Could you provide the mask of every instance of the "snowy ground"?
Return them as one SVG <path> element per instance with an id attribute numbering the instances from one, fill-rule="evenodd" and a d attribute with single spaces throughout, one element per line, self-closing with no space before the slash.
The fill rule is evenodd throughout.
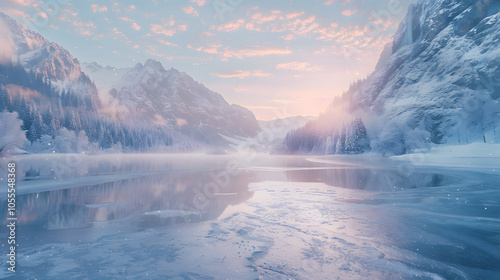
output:
<path id="1" fill-rule="evenodd" d="M 417 166 L 427 166 L 446 167 L 461 168 L 471 170 L 471 169 L 494 174 L 500 174 L 500 144 L 471 143 L 467 145 L 445 146 L 437 146 L 428 151 L 416 151 L 415 153 L 392 158 L 399 160 L 406 160 Z"/>
<path id="2" fill-rule="evenodd" d="M 46 186 L 54 182 L 40 168 L 39 180 L 23 181 L 18 185 L 25 193 L 19 197 L 19 215 L 23 224 L 18 231 L 19 248 L 18 263 L 19 269 L 15 278 L 5 270 L 0 271 L 0 278 L 25 279 L 341 279 L 495 279 L 500 273 L 500 210 L 499 177 L 493 172 L 480 172 L 451 167 L 430 169 L 422 163 L 412 168 L 414 159 L 348 159 L 332 157 L 274 157 L 260 156 L 250 161 L 244 158 L 224 156 L 126 156 L 87 157 L 78 167 L 80 171 L 63 179 L 71 189 L 56 188 L 49 192 Z M 230 160 L 240 163 L 242 172 L 229 177 L 229 185 L 212 193 L 206 207 L 193 207 L 196 185 L 214 179 L 211 174 L 219 174 Z M 18 160 L 20 165 L 40 161 L 29 168 L 48 165 L 40 155 L 36 161 L 28 156 Z M 91 180 L 92 176 L 108 176 L 106 182 L 98 184 Z M 90 176 L 88 185 L 82 186 L 85 176 Z M 426 157 L 429 163 L 435 155 Z M 7 236 L 3 229 L 0 236 Z"/>

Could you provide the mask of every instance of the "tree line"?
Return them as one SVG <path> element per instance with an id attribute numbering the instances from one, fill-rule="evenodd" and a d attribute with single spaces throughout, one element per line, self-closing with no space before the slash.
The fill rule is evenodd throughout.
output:
<path id="1" fill-rule="evenodd" d="M 290 131 L 284 139 L 284 148 L 286 153 L 297 154 L 311 153 L 320 154 L 359 154 L 370 150 L 370 140 L 367 131 L 363 122 L 360 118 L 358 118 L 343 124 L 340 129 L 327 132 L 323 128 L 315 126 L 314 122 L 310 122 L 303 127 Z"/>

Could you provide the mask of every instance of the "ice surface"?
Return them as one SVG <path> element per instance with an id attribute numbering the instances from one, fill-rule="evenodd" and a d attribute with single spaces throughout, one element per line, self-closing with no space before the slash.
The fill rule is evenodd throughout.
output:
<path id="1" fill-rule="evenodd" d="M 86 157 L 82 163 L 90 177 L 113 172 L 117 181 L 98 183 L 91 181 L 85 186 L 73 178 L 63 178 L 68 188 L 29 192 L 18 197 L 18 214 L 20 226 L 18 230 L 18 278 L 23 279 L 259 279 L 493 279 L 500 274 L 500 238 L 498 175 L 474 170 L 417 166 L 410 170 L 399 168 L 412 160 L 401 158 L 393 159 L 349 157 L 274 157 L 260 156 L 248 161 L 248 157 L 224 156 L 187 156 L 183 159 L 176 155 L 140 156 Z M 47 163 L 26 157 L 17 164 L 29 170 L 39 170 L 40 176 L 49 180 L 41 167 Z M 241 163 L 240 173 L 227 177 L 223 176 L 228 160 Z M 228 183 L 210 194 L 203 186 L 211 182 Z M 204 194 L 208 204 L 199 206 L 200 193 Z M 0 279 L 11 275 L 2 269 Z M 142 176 L 120 176 L 131 172 Z M 31 181 L 19 181 L 19 188 L 26 184 Z M 4 199 L 0 211 L 7 208 Z"/>

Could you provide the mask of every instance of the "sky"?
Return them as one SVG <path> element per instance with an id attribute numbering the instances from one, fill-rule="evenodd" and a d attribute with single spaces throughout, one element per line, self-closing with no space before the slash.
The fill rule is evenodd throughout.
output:
<path id="1" fill-rule="evenodd" d="M 94 62 L 119 68 L 131 67 L 148 59 L 159 60 L 166 69 L 175 68 L 188 74 L 210 89 L 219 93 L 230 103 L 239 104 L 253 111 L 258 120 L 267 120 L 297 115 L 316 116 L 325 110 L 334 97 L 347 90 L 352 82 L 365 77 L 373 71 L 384 45 L 391 42 L 400 22 L 405 17 L 408 7 L 415 0 L 272 0 L 152 0 L 130 1 L 94 0 L 1 0 L 0 9 L 27 27 L 69 50 L 80 62 Z"/>

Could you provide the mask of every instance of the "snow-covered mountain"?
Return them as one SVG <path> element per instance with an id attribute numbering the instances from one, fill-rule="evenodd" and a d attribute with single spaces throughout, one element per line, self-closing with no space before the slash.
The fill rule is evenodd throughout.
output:
<path id="1" fill-rule="evenodd" d="M 159 125 L 170 126 L 195 139 L 214 144 L 228 143 L 225 137 L 255 137 L 260 129 L 258 122 L 252 112 L 240 106 L 228 104 L 221 95 L 210 90 L 194 80 L 188 75 L 173 68 L 167 71 L 159 61 L 149 60 L 143 64 L 139 63 L 132 68 L 126 69 L 117 69 L 109 66 L 105 67 L 101 66 L 96 63 L 87 63 L 84 67 L 91 77 L 101 89 L 112 88 L 109 93 L 111 97 L 109 106 L 116 108 L 119 115 L 123 118 L 132 117 Z"/>
<path id="2" fill-rule="evenodd" d="M 368 111 L 379 118 L 379 129 L 386 130 L 393 129 L 386 124 L 391 122 L 413 129 L 419 128 L 429 132 L 433 143 L 445 143 L 468 142 L 478 140 L 495 141 L 494 128 L 499 125 L 500 69 L 500 2 L 491 0 L 477 1 L 426 1 L 411 6 L 405 21 L 401 23 L 392 46 L 392 54 L 386 62 L 356 90 L 347 95 L 352 110 Z"/>
<path id="3" fill-rule="evenodd" d="M 29 30 L 5 14 L 0 11 L 0 29 L 4 38 L 1 42 L 3 46 L 1 55 L 3 62 L 7 59 L 15 63 L 20 63 L 26 70 L 38 73 L 51 80 L 53 84 L 61 89 L 70 90 L 75 93 L 85 95 L 97 95 L 97 90 L 94 85 L 82 71 L 78 60 L 71 55 L 68 51 L 54 42 L 50 42 L 38 33 Z"/>
<path id="4" fill-rule="evenodd" d="M 317 123 L 333 123 L 341 110 L 348 117 L 362 117 L 372 140 L 372 148 L 383 152 L 404 153 L 426 142 L 441 144 L 467 143 L 477 141 L 496 142 L 500 140 L 500 0 L 421 0 L 410 6 L 406 19 L 400 24 L 392 45 L 387 45 L 374 73 L 364 80 L 356 83 L 342 96 L 334 100 L 329 110 Z"/>

